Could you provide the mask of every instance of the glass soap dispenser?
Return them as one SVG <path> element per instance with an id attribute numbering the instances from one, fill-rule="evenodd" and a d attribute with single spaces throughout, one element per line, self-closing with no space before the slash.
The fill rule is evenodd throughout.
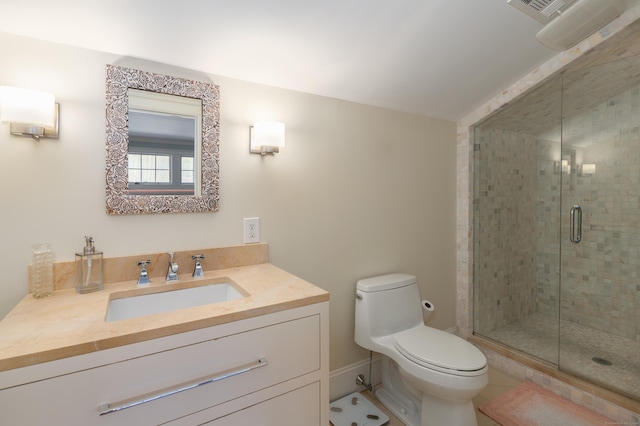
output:
<path id="1" fill-rule="evenodd" d="M 76 292 L 83 294 L 98 291 L 103 289 L 103 253 L 95 250 L 94 242 L 93 238 L 89 236 L 85 236 L 85 246 L 82 253 L 76 253 L 75 259 L 76 269 Z"/>

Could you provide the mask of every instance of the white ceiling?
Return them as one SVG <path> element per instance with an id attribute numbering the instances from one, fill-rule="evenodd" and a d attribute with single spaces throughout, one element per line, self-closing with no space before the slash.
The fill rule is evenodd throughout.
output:
<path id="1" fill-rule="evenodd" d="M 233 78 L 434 117 L 458 120 L 556 54 L 536 41 L 535 35 L 542 25 L 508 5 L 504 0 L 0 0 L 0 31 L 164 63 Z"/>

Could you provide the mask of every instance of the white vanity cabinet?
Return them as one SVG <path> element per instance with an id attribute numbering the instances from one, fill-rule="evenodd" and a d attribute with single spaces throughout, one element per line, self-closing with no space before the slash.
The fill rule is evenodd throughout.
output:
<path id="1" fill-rule="evenodd" d="M 328 425 L 328 301 L 178 334 L 7 371 L 0 373 L 0 424 L 13 425 L 194 425 L 198 424 L 223 425 Z"/>

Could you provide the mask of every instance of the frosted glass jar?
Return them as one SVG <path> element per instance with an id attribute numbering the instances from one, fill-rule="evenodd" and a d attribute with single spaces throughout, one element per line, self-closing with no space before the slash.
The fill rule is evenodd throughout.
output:
<path id="1" fill-rule="evenodd" d="M 52 295 L 54 290 L 53 273 L 53 254 L 51 250 L 51 245 L 47 244 L 37 244 L 32 247 L 32 266 L 31 275 L 32 293 L 35 298 L 40 298 Z"/>

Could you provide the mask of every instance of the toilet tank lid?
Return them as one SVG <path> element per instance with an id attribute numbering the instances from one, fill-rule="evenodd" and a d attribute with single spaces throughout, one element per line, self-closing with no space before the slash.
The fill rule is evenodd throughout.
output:
<path id="1" fill-rule="evenodd" d="M 365 292 L 374 292 L 392 289 L 416 283 L 417 281 L 416 276 L 404 273 L 395 273 L 362 279 L 357 282 L 357 290 Z"/>

